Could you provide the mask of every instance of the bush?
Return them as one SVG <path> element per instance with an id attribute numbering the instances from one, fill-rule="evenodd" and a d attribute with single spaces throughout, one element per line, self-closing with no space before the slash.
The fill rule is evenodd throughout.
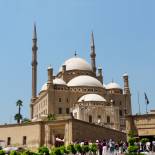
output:
<path id="1" fill-rule="evenodd" d="M 37 155 L 37 153 L 32 152 L 28 150 L 25 151 L 21 154 L 24 155 Z"/>
<path id="2" fill-rule="evenodd" d="M 43 146 L 44 147 L 39 147 L 38 150 L 39 155 L 40 154 L 49 155 L 49 149 L 48 148 Z"/>
<path id="3" fill-rule="evenodd" d="M 90 147 L 90 151 L 94 153 L 95 152 L 97 151 L 97 146 L 94 142 Z"/>
<path id="4" fill-rule="evenodd" d="M 138 150 L 138 146 L 129 146 L 128 148 L 128 152 L 131 153 L 136 153 Z"/>
<path id="5" fill-rule="evenodd" d="M 5 151 L 1 150 L 0 151 L 0 155 L 5 155 Z"/>
<path id="6" fill-rule="evenodd" d="M 14 150 L 10 152 L 10 155 L 20 155 L 20 153 L 16 151 L 14 151 Z"/>
<path id="7" fill-rule="evenodd" d="M 75 148 L 77 152 L 82 153 L 83 152 L 82 148 L 80 144 L 75 144 Z"/>
<path id="8" fill-rule="evenodd" d="M 131 147 L 132 146 L 133 146 L 136 141 L 136 138 L 132 137 L 131 138 L 130 137 L 128 141 Z"/>
<path id="9" fill-rule="evenodd" d="M 77 152 L 73 144 L 71 144 L 67 146 L 67 151 L 68 149 L 71 153 L 76 154 Z"/>
<path id="10" fill-rule="evenodd" d="M 88 150 L 90 150 L 88 145 L 83 145 L 82 148 L 83 152 L 86 153 L 90 151 Z"/>
<path id="11" fill-rule="evenodd" d="M 150 140 L 147 138 L 142 138 L 141 141 L 142 144 L 144 144 Z"/>
<path id="12" fill-rule="evenodd" d="M 61 146 L 60 148 L 61 154 L 69 154 L 70 153 L 69 150 L 67 150 L 65 146 Z"/>
<path id="13" fill-rule="evenodd" d="M 51 151 L 51 155 L 63 155 L 60 149 L 61 148 L 53 148 Z"/>
<path id="14" fill-rule="evenodd" d="M 140 153 L 136 154 L 138 153 L 125 153 L 125 155 L 146 155 L 142 153 Z"/>

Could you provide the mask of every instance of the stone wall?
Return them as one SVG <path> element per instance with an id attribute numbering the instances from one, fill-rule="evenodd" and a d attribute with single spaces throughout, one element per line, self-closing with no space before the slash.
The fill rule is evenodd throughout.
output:
<path id="1" fill-rule="evenodd" d="M 100 140 L 106 139 L 110 139 L 110 138 L 116 141 L 117 141 L 121 140 L 126 141 L 126 133 L 121 132 L 117 130 L 111 129 L 104 127 L 99 126 L 94 124 L 92 124 L 78 120 L 74 119 L 72 121 L 72 136 L 73 142 L 77 140 L 92 140 L 94 141 L 98 139 L 98 140 L 102 139 Z"/>
<path id="2" fill-rule="evenodd" d="M 138 137 L 139 136 L 155 136 L 155 114 L 144 114 L 142 115 L 128 115 L 126 118 L 126 128 L 127 134 L 130 130 L 134 130 Z"/>
<path id="3" fill-rule="evenodd" d="M 0 140 L 4 140 L 5 142 L 6 147 L 7 145 L 9 136 L 10 138 L 10 146 L 23 146 L 23 141 L 24 135 L 26 138 L 26 143 L 27 147 L 39 147 L 41 143 L 41 136 L 42 138 L 41 131 L 41 123 L 30 123 L 32 124 L 28 124 L 16 125 L 18 124 L 6 125 L 0 126 Z"/>

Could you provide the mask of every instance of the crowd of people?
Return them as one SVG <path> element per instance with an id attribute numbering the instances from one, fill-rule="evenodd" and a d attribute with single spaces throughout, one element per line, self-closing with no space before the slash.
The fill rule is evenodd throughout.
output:
<path id="1" fill-rule="evenodd" d="M 115 154 L 116 155 L 124 153 L 127 151 L 128 143 L 126 142 L 121 141 L 117 142 L 113 141 L 115 140 L 110 139 L 108 140 L 96 140 L 96 142 L 98 149 L 98 155 L 99 155 Z"/>
<path id="2" fill-rule="evenodd" d="M 128 152 L 128 144 L 129 146 L 128 142 L 118 141 L 120 142 L 115 142 L 115 141 L 111 139 L 109 140 L 103 140 L 101 141 L 97 140 L 96 143 L 98 147 L 98 155 L 105 155 L 109 154 L 114 155 L 120 155 Z M 145 153 L 149 153 L 149 152 L 153 154 L 155 154 L 155 141 L 149 141 L 145 143 L 142 143 L 140 140 L 139 142 L 135 142 L 134 145 L 138 147 L 137 153 L 138 151 L 138 153 L 142 152 Z"/>
<path id="3" fill-rule="evenodd" d="M 128 146 L 129 146 L 128 142 L 125 142 L 121 141 L 117 142 L 112 139 L 108 139 L 110 140 L 96 140 L 97 150 L 97 155 L 122 155 L 128 152 Z M 138 147 L 137 153 L 138 153 L 142 152 L 147 154 L 148 153 L 155 154 L 155 141 L 149 141 L 145 143 L 143 143 L 140 141 L 136 142 L 133 144 Z M 90 141 L 84 141 L 82 142 L 77 142 L 80 143 L 82 145 L 90 145 L 93 143 Z M 76 141 L 75 143 L 77 143 Z"/>

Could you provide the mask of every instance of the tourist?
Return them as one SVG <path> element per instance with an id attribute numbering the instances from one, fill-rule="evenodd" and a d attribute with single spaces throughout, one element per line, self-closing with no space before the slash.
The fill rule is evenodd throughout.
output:
<path id="1" fill-rule="evenodd" d="M 105 155 L 107 154 L 107 145 L 106 140 L 103 140 L 102 147 L 103 145 L 103 149 L 102 154 Z"/>

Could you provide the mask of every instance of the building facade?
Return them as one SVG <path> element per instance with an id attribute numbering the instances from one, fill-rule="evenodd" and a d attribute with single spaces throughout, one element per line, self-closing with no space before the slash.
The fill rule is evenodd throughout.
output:
<path id="1" fill-rule="evenodd" d="M 120 141 L 121 140 L 126 141 L 126 134 L 117 130 L 111 129 L 83 121 L 75 119 L 70 116 L 66 116 L 64 114 L 62 118 L 58 116 L 57 120 L 49 121 L 39 121 L 28 123 L 16 124 L 0 125 L 0 140 L 4 142 L 4 146 L 15 146 L 26 147 L 30 149 L 35 150 L 39 147 L 42 146 L 46 146 L 50 148 L 52 146 L 56 144 L 57 137 L 58 138 L 62 140 L 63 140 L 65 145 L 71 144 L 73 142 L 77 141 L 90 140 L 91 138 L 92 142 L 95 142 L 97 138 L 98 139 L 109 139 L 109 136 L 110 137 L 116 141 Z"/>
<path id="2" fill-rule="evenodd" d="M 131 130 L 134 131 L 135 136 L 141 138 L 146 137 L 150 139 L 150 140 L 154 140 L 155 138 L 155 111 L 149 113 L 148 114 L 138 115 L 130 115 L 126 116 L 126 131 L 128 134 Z"/>
<path id="3" fill-rule="evenodd" d="M 75 119 L 77 119 L 91 123 L 100 125 L 106 127 L 116 129 L 122 131 L 126 129 L 125 120 L 125 115 L 131 115 L 131 97 L 128 78 L 127 74 L 123 75 L 124 84 L 124 88 L 121 88 L 118 83 L 112 82 L 106 85 L 104 83 L 104 79 L 102 71 L 102 68 L 96 69 L 96 56 L 94 38 L 93 33 L 91 34 L 90 49 L 90 64 L 84 59 L 77 56 L 77 54 L 64 62 L 55 76 L 53 73 L 53 68 L 48 66 L 47 73 L 47 81 L 42 87 L 39 93 L 37 93 L 37 49 L 37 37 L 36 26 L 34 26 L 33 42 L 32 51 L 32 95 L 30 107 L 31 111 L 31 117 L 32 121 L 38 121 L 50 114 L 62 115 L 71 113 Z"/>
<path id="4" fill-rule="evenodd" d="M 85 59 L 78 57 L 75 53 L 75 56 L 65 61 L 55 76 L 53 73 L 53 68 L 48 66 L 47 73 L 47 81 L 43 85 L 39 93 L 37 91 L 37 49 L 38 51 L 37 42 L 37 37 L 36 26 L 34 26 L 32 53 L 32 96 L 30 105 L 31 115 L 31 123 L 12 124 L 0 125 L 0 142 L 5 142 L 5 146 L 24 146 L 34 148 L 45 145 L 51 147 L 51 145 L 55 145 L 56 138 L 63 140 L 66 145 L 76 141 L 89 140 L 95 141 L 97 139 L 107 139 L 111 138 L 117 141 L 122 140 L 126 141 L 126 135 L 123 131 L 126 129 L 125 118 L 126 115 L 131 115 L 131 97 L 128 78 L 127 74 L 123 74 L 124 86 L 122 89 L 117 83 L 113 82 L 105 85 L 102 71 L 102 67 L 97 69 L 96 64 L 96 56 L 94 38 L 93 33 L 91 34 L 90 51 L 90 65 Z M 51 121 L 51 116 L 53 117 Z"/>

